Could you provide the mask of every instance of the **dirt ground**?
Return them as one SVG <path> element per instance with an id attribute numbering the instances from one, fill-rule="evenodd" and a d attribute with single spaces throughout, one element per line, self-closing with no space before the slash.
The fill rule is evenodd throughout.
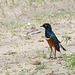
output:
<path id="1" fill-rule="evenodd" d="M 26 0 L 0 0 L 0 75 L 75 75 L 75 69 L 69 70 L 68 69 L 69 63 L 65 62 L 66 58 L 62 57 L 59 57 L 63 54 L 64 56 L 66 53 L 67 57 L 71 55 L 74 51 L 75 53 L 75 0 L 38 0 L 30 0 L 32 1 Z M 61 48 L 61 53 L 57 52 L 57 59 L 46 59 L 49 57 L 50 51 L 49 47 L 44 37 L 44 28 L 41 28 L 40 26 L 45 23 L 50 23 L 54 32 L 58 38 L 58 39 L 63 42 L 61 44 L 65 47 L 67 51 L 63 51 Z M 61 37 L 66 35 L 71 37 L 71 40 L 68 40 L 66 44 L 66 41 L 62 41 L 64 39 Z M 36 61 L 41 62 L 41 65 L 34 65 Z M 64 64 L 67 63 L 66 65 Z M 41 67 L 38 67 L 39 66 Z"/>

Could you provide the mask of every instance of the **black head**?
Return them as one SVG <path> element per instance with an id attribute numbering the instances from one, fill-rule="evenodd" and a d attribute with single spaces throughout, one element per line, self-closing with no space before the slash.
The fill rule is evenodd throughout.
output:
<path id="1" fill-rule="evenodd" d="M 43 28 L 52 30 L 51 25 L 49 23 L 45 23 L 40 27 L 45 27 Z"/>

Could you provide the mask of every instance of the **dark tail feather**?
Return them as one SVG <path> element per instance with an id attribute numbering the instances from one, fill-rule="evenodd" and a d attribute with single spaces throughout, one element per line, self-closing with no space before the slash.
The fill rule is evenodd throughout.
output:
<path id="1" fill-rule="evenodd" d="M 60 44 L 61 48 L 65 51 L 67 50 Z"/>

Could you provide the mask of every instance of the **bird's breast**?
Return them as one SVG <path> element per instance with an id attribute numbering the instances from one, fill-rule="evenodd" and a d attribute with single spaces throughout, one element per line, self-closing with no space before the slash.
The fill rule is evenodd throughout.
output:
<path id="1" fill-rule="evenodd" d="M 51 38 L 46 38 L 47 41 L 50 46 L 52 43 L 52 42 Z"/>
<path id="2" fill-rule="evenodd" d="M 49 45 L 50 46 L 54 47 L 54 45 L 51 39 L 52 38 L 46 38 L 47 41 Z"/>

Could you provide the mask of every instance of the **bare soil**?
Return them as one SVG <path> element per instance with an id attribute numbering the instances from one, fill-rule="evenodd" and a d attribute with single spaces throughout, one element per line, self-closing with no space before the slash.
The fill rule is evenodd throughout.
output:
<path id="1" fill-rule="evenodd" d="M 48 58 L 50 53 L 49 51 L 49 47 L 44 37 L 44 29 L 40 27 L 42 24 L 46 22 L 51 24 L 53 30 L 56 35 L 61 42 L 63 40 L 62 36 L 67 35 L 73 38 L 66 43 L 64 40 L 61 44 L 65 47 L 67 51 L 63 51 L 61 48 L 61 53 L 64 54 L 66 53 L 67 57 L 71 55 L 74 51 L 75 53 L 75 0 L 50 0 L 44 1 L 40 0 L 40 2 L 37 2 L 37 0 L 34 2 L 30 2 L 26 0 L 15 0 L 14 3 L 12 1 L 8 0 L 3 0 L 5 1 L 0 0 L 0 75 L 75 75 L 75 69 L 68 71 L 68 67 L 70 64 L 65 61 L 66 59 L 62 57 L 59 56 L 61 56 L 59 52 L 57 52 L 57 59 L 53 59 L 48 60 L 47 58 Z M 41 69 L 36 69 L 36 67 L 41 65 L 42 64 L 37 65 L 39 62 L 44 63 L 45 63 L 45 67 Z M 63 64 L 68 63 L 65 65 Z M 38 61 L 38 63 L 35 62 Z M 6 1 L 8 2 L 5 2 Z M 25 2 L 26 1 L 28 2 Z"/>

